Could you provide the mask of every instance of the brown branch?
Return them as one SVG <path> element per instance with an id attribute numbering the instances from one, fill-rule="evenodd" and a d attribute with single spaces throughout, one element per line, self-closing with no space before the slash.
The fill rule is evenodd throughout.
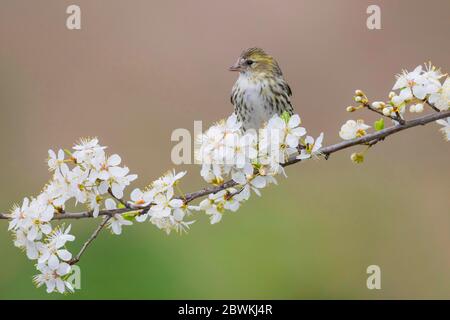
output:
<path id="1" fill-rule="evenodd" d="M 413 120 L 408 121 L 403 124 L 399 124 L 364 136 L 356 139 L 340 142 L 336 144 L 321 148 L 318 152 L 321 154 L 327 159 L 332 153 L 358 145 L 375 144 L 375 141 L 380 141 L 391 135 L 404 130 L 418 126 L 425 125 L 440 119 L 450 117 L 450 111 L 442 111 L 442 112 L 430 114 Z M 217 186 L 207 187 L 198 191 L 186 194 L 185 197 L 178 197 L 177 199 L 183 200 L 188 203 L 194 200 L 220 191 L 237 185 L 237 183 L 231 180 Z M 101 210 L 98 215 L 111 217 L 115 214 L 119 214 L 129 212 L 140 212 L 141 214 L 148 211 L 152 205 L 140 208 L 125 208 L 109 210 Z M 92 211 L 84 211 L 86 212 L 66 213 L 56 213 L 52 220 L 89 218 L 93 217 Z M 283 168 L 301 161 L 294 157 L 283 164 Z M 0 219 L 9 219 L 9 215 L 4 213 L 0 213 Z"/>
<path id="2" fill-rule="evenodd" d="M 333 153 L 353 146 L 366 144 L 371 142 L 375 140 L 380 140 L 398 132 L 414 127 L 428 124 L 437 120 L 445 118 L 450 116 L 450 111 L 443 112 L 427 115 L 417 119 L 411 120 L 402 125 L 401 124 L 384 129 L 371 134 L 368 134 L 362 137 L 356 139 L 345 141 L 326 147 L 320 149 L 320 151 L 323 155 L 328 156 Z M 293 159 L 283 164 L 286 166 L 293 164 L 300 161 L 297 159 Z"/>
<path id="3" fill-rule="evenodd" d="M 76 264 L 78 262 L 85 251 L 89 246 L 97 237 L 98 235 L 105 226 L 107 223 L 111 218 L 111 216 L 105 216 L 102 221 L 87 241 L 85 242 L 77 255 L 69 261 L 69 264 L 72 265 Z"/>

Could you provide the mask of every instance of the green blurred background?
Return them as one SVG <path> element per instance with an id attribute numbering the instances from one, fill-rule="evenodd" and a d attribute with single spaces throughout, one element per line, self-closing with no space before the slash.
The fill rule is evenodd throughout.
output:
<path id="1" fill-rule="evenodd" d="M 125 162 L 140 178 L 132 187 L 142 187 L 172 167 L 170 133 L 181 126 L 192 130 L 194 120 L 203 120 L 205 126 L 230 114 L 229 93 L 237 75 L 226 70 L 243 48 L 260 45 L 277 58 L 294 92 L 293 102 L 305 125 L 314 136 L 324 130 L 326 144 L 339 142 L 338 129 L 349 118 L 363 117 L 369 123 L 377 118 L 370 114 L 349 114 L 345 112 L 355 89 L 362 89 L 374 100 L 384 100 L 394 82 L 394 74 L 429 60 L 449 72 L 449 1 L 222 1 L 97 1 L 78 0 L 82 13 L 82 31 L 70 31 L 65 28 L 65 9 L 73 1 L 51 0 L 32 1 L 0 0 L 0 148 L 0 210 L 5 211 L 25 196 L 36 195 L 49 177 L 44 161 L 48 148 L 69 147 L 81 136 L 98 136 L 111 153 L 119 153 Z M 227 214 L 219 225 L 210 225 L 206 216 L 200 215 L 188 235 L 166 235 L 148 223 L 125 228 L 122 237 L 103 232 L 81 260 L 82 289 L 71 295 L 46 294 L 44 289 L 36 289 L 30 280 L 37 271 L 23 253 L 13 246 L 6 221 L 0 221 L 0 298 L 79 299 L 86 298 L 161 299 L 262 298 L 285 299 L 308 298 L 342 299 L 415 298 L 450 298 L 450 254 L 449 145 L 443 141 L 436 124 L 397 134 L 370 150 L 364 164 L 356 166 L 349 160 L 350 150 L 333 155 L 328 161 L 310 161 L 288 168 L 288 179 L 279 178 L 279 185 L 264 190 L 262 198 L 254 197 L 237 212 Z M 94 220 L 73 222 L 73 231 L 78 239 L 68 247 L 75 253 L 95 227 Z M 369 4 L 381 5 L 382 30 L 371 31 L 366 28 L 366 9 Z M 366 267 L 373 264 L 380 265 L 382 272 L 382 290 L 366 289 Z M 193 191 L 203 185 L 197 166 L 175 167 L 189 171 L 182 185 L 184 190 Z"/>

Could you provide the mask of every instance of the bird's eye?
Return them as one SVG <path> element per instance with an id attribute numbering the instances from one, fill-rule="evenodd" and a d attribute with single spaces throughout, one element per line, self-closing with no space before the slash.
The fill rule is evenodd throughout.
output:
<path id="1" fill-rule="evenodd" d="M 250 66 L 251 65 L 255 62 L 252 60 L 246 60 L 246 64 Z"/>

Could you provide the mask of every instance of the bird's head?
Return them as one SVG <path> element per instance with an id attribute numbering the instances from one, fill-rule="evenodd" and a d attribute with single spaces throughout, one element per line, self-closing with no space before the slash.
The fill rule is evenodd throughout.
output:
<path id="1" fill-rule="evenodd" d="M 249 48 L 251 49 L 244 50 L 239 57 L 234 65 L 229 68 L 230 71 L 238 71 L 245 74 L 252 76 L 265 75 L 270 75 L 275 76 L 282 75 L 281 71 L 276 61 L 273 57 L 269 55 L 263 50 L 259 48 Z"/>

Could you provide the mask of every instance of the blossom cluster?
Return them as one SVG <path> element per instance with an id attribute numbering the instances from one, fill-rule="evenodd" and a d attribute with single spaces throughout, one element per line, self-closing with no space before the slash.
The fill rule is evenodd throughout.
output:
<path id="1" fill-rule="evenodd" d="M 85 205 L 94 218 L 98 217 L 102 209 L 119 212 L 108 216 L 107 226 L 113 234 L 121 235 L 123 226 L 130 226 L 134 221 L 141 222 L 148 220 L 159 228 L 169 233 L 173 230 L 179 232 L 186 231 L 193 222 L 183 220 L 191 214 L 190 208 L 181 197 L 175 197 L 175 189 L 186 172 L 169 171 L 144 190 L 134 189 L 130 195 L 130 201 L 123 200 L 125 189 L 138 177 L 126 167 L 120 165 L 122 161 L 119 155 L 115 154 L 108 156 L 105 151 L 106 147 L 100 145 L 97 138 L 83 139 L 70 150 L 49 150 L 47 164 L 52 174 L 52 178 L 37 197 L 23 199 L 22 204 L 13 206 L 10 216 L 9 229 L 13 232 L 15 245 L 26 252 L 28 258 L 36 262 L 36 268 L 40 273 L 33 278 L 38 287 L 45 284 L 48 292 L 71 292 L 75 289 L 68 280 L 71 273 L 72 253 L 66 249 L 66 243 L 76 240 L 74 235 L 70 234 L 71 226 L 59 225 L 53 228 L 52 221 L 65 214 L 68 202 L 72 200 L 75 205 Z"/>
<path id="2" fill-rule="evenodd" d="M 211 194 L 197 205 L 191 205 L 179 188 L 179 180 L 185 176 L 186 172 L 170 171 L 143 189 L 136 188 L 131 192 L 129 201 L 123 200 L 125 189 L 138 177 L 126 167 L 121 165 L 121 157 L 116 154 L 108 156 L 105 151 L 106 147 L 100 145 L 98 139 L 83 139 L 70 150 L 49 150 L 47 163 L 53 177 L 36 198 L 25 198 L 20 206 L 15 206 L 10 215 L 9 229 L 14 233 L 14 244 L 25 251 L 28 259 L 36 261 L 36 268 L 40 273 L 33 278 L 37 286 L 46 285 L 47 292 L 70 292 L 75 290 L 67 279 L 71 272 L 72 254 L 66 247 L 67 242 L 75 241 L 75 237 L 71 233 L 71 226 L 59 225 L 53 228 L 52 220 L 65 214 L 66 206 L 71 199 L 75 205 L 85 205 L 95 219 L 102 210 L 107 210 L 106 225 L 113 234 L 121 234 L 123 227 L 138 222 L 148 221 L 168 234 L 172 231 L 180 232 L 187 231 L 194 221 L 185 221 L 195 211 L 204 211 L 210 218 L 212 224 L 220 221 L 225 210 L 235 211 L 239 209 L 241 203 L 248 199 L 252 191 L 260 195 L 259 190 L 276 181 L 274 176 L 284 172 L 282 164 L 292 158 L 305 159 L 317 154 L 321 146 L 323 133 L 316 139 L 306 135 L 306 130 L 300 126 L 300 116 L 283 114 L 271 118 L 259 132 L 251 131 L 243 132 L 235 114 L 208 129 L 201 137 L 201 146 L 202 164 L 201 175 L 207 182 L 218 185 L 229 179 L 234 180 L 234 186 Z"/>
<path id="3" fill-rule="evenodd" d="M 388 101 L 375 101 L 371 103 L 365 94 L 360 90 L 356 90 L 354 100 L 359 105 L 347 107 L 347 111 L 352 112 L 357 110 L 366 108 L 376 112 L 392 120 L 395 126 L 404 122 L 404 115 L 407 110 L 411 113 L 420 113 L 424 111 L 427 104 L 436 111 L 445 111 L 450 109 L 450 78 L 430 63 L 423 65 L 419 65 L 413 71 L 409 72 L 405 70 L 397 76 L 396 82 L 388 96 Z M 372 128 L 361 119 L 356 120 L 348 120 L 341 128 L 339 135 L 343 140 L 349 140 L 361 137 L 367 134 L 367 130 Z M 444 134 L 444 138 L 448 141 L 450 140 L 450 119 L 439 120 L 436 122 L 444 127 L 439 130 Z M 378 131 L 384 129 L 384 121 L 381 119 L 374 123 L 374 129 Z M 357 163 L 362 162 L 361 154 L 352 154 L 352 160 Z M 447 78 L 442 82 L 443 78 Z"/>
<path id="4" fill-rule="evenodd" d="M 194 221 L 185 221 L 184 219 L 190 216 L 192 207 L 187 205 L 183 198 L 184 196 L 174 198 L 175 192 L 174 188 L 177 188 L 180 179 L 185 176 L 186 172 L 181 172 L 169 171 L 163 176 L 151 183 L 150 186 L 143 190 L 137 188 L 133 190 L 130 196 L 131 200 L 127 203 L 133 208 L 139 209 L 142 208 L 148 208 L 135 215 L 135 221 L 142 222 L 148 220 L 160 229 L 164 230 L 168 235 L 172 231 L 180 232 L 187 231 L 189 227 Z"/>
<path id="5" fill-rule="evenodd" d="M 52 178 L 37 197 L 31 199 L 25 198 L 20 206 L 15 205 L 10 215 L 9 230 L 13 231 L 15 239 L 14 244 L 25 251 L 28 258 L 37 261 L 36 268 L 40 273 L 33 278 L 37 286 L 46 285 L 48 292 L 59 291 L 57 292 L 73 291 L 71 284 L 66 280 L 71 271 L 70 261 L 73 255 L 65 248 L 67 241 L 74 241 L 75 237 L 70 234 L 71 227 L 57 226 L 53 229 L 51 221 L 56 215 L 64 215 L 66 204 L 69 200 L 74 200 L 76 204 L 85 204 L 96 218 L 105 199 L 105 195 L 109 193 L 117 199 L 122 199 L 124 190 L 138 176 L 129 174 L 129 168 L 120 166 L 121 159 L 118 155 L 106 156 L 105 147 L 100 146 L 97 139 L 84 139 L 74 146 L 72 151 L 60 149 L 56 152 L 50 149 L 48 153 L 49 157 L 47 162 L 49 169 L 53 174 Z"/>
<path id="6" fill-rule="evenodd" d="M 292 159 L 304 160 L 318 154 L 322 145 L 323 133 L 316 139 L 307 135 L 306 129 L 300 126 L 301 120 L 297 114 L 291 116 L 285 113 L 280 116 L 275 114 L 259 131 L 253 130 L 243 131 L 240 124 L 234 114 L 212 126 L 198 138 L 200 146 L 196 153 L 197 160 L 201 165 L 201 175 L 205 181 L 214 185 L 219 185 L 228 179 L 232 179 L 235 183 L 233 187 L 211 194 L 193 209 L 199 211 L 203 211 L 210 216 L 211 223 L 216 223 L 220 221 L 225 210 L 236 211 L 241 203 L 249 199 L 252 189 L 257 195 L 261 195 L 260 190 L 268 185 L 276 182 L 275 175 L 284 174 L 283 164 Z"/>

